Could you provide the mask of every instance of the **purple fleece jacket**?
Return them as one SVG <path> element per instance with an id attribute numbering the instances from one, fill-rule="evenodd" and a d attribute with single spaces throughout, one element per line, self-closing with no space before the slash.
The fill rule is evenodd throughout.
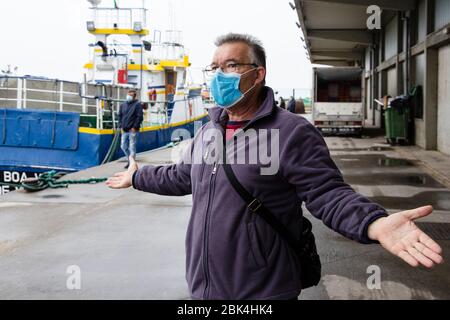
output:
<path id="1" fill-rule="evenodd" d="M 186 237 L 186 278 L 192 299 L 286 299 L 298 296 L 301 290 L 299 261 L 292 250 L 262 218 L 249 212 L 246 205 L 230 184 L 221 166 L 219 153 L 212 151 L 211 129 L 224 133 L 223 126 L 227 119 L 227 112 L 217 107 L 209 110 L 210 121 L 199 130 L 181 161 L 176 164 L 165 166 L 144 166 L 133 175 L 133 187 L 138 190 L 164 195 L 179 196 L 193 194 L 193 206 Z M 301 226 L 302 202 L 314 217 L 321 219 L 326 226 L 348 238 L 363 243 L 374 243 L 367 237 L 367 227 L 374 220 L 387 215 L 386 210 L 356 192 L 346 183 L 331 157 L 325 142 L 319 131 L 304 118 L 275 106 L 273 89 L 264 87 L 265 99 L 252 120 L 243 128 L 246 132 L 251 129 L 259 132 L 263 129 L 279 129 L 279 169 L 276 174 L 264 175 L 260 174 L 261 162 L 231 165 L 241 184 L 279 218 L 298 239 Z M 237 146 L 237 152 L 245 151 L 251 153 L 257 147 L 259 139 L 251 135 L 242 146 Z"/>

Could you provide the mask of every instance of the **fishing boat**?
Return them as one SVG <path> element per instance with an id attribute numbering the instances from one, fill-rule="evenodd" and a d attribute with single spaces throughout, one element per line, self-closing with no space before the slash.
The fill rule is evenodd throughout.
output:
<path id="1" fill-rule="evenodd" d="M 182 32 L 174 30 L 163 32 L 155 30 L 150 40 L 147 25 L 148 14 L 145 2 L 135 7 L 119 8 L 116 2 L 110 6 L 102 6 L 100 0 L 88 0 L 90 4 L 91 18 L 86 24 L 87 31 L 96 39 L 89 45 L 90 51 L 89 61 L 85 65 L 84 81 L 75 82 L 32 76 L 0 75 L 0 184 L 0 194 L 12 191 L 12 187 L 4 184 L 20 182 L 27 177 L 36 177 L 43 172 L 54 170 L 71 173 L 123 157 L 120 147 L 120 131 L 117 127 L 117 114 L 120 104 L 124 102 L 129 88 L 135 88 L 144 107 L 144 121 L 138 137 L 137 152 L 143 152 L 164 146 L 174 141 L 193 136 L 196 130 L 204 123 L 208 121 L 207 110 L 211 102 L 202 85 L 189 85 L 187 80 L 190 61 L 182 42 Z"/>

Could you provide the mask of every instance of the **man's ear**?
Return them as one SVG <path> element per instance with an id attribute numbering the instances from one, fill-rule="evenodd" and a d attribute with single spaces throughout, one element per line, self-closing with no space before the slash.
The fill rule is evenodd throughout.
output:
<path id="1" fill-rule="evenodd" d="M 257 77 L 255 81 L 255 84 L 259 84 L 264 82 L 266 75 L 266 71 L 264 67 L 258 67 L 257 72 Z"/>

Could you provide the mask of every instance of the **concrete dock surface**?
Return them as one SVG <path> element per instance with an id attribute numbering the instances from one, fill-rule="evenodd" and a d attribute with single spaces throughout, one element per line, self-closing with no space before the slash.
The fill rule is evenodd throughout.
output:
<path id="1" fill-rule="evenodd" d="M 13 192 L 2 197 L 0 201 L 0 299 L 190 299 L 185 278 L 185 263 L 184 240 L 192 202 L 191 197 L 169 197 L 143 193 L 132 189 L 122 190 L 110 190 L 102 183 L 95 185 L 72 185 L 67 189 L 49 189 L 37 193 Z M 445 263 L 431 270 L 412 268 L 377 245 L 362 245 L 351 241 L 326 228 L 319 220 L 313 218 L 314 230 L 323 265 L 323 276 L 320 285 L 300 293 L 300 299 L 450 299 L 450 190 L 446 184 L 445 173 L 450 171 L 450 160 L 445 164 L 435 157 L 441 166 L 434 171 L 417 159 L 417 150 L 400 147 L 393 148 L 385 145 L 382 136 L 359 139 L 334 137 L 326 138 L 333 157 L 349 183 L 359 192 L 382 204 L 392 213 L 432 203 L 435 209 L 432 215 L 420 221 L 420 225 L 443 247 Z M 177 147 L 158 150 L 138 155 L 138 164 L 169 164 L 187 143 L 183 143 Z M 69 178 L 107 177 L 123 169 L 124 162 L 119 161 L 73 174 Z M 80 268 L 81 289 L 68 289 L 67 283 L 72 265 Z M 373 274 L 373 265 L 380 270 L 381 289 L 368 289 L 367 279 Z M 434 166 L 431 159 L 428 163 L 430 168 Z"/>

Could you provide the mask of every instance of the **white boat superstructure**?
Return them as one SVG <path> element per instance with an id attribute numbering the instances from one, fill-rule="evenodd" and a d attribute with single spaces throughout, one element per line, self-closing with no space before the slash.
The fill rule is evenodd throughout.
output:
<path id="1" fill-rule="evenodd" d="M 201 93 L 202 89 L 201 85 L 191 86 L 187 85 L 187 71 L 190 66 L 189 57 L 182 42 L 182 32 L 175 30 L 168 30 L 163 33 L 157 30 L 153 31 L 153 39 L 149 39 L 150 32 L 147 25 L 148 17 L 148 11 L 146 7 L 146 1 L 139 1 L 140 6 L 132 7 L 118 7 L 116 2 L 114 7 L 102 6 L 100 0 L 88 0 L 92 4 L 91 11 L 91 18 L 86 24 L 88 32 L 95 36 L 95 42 L 90 44 L 90 60 L 84 66 L 87 71 L 86 82 L 91 83 L 99 83 L 116 86 L 132 86 L 139 90 L 140 101 L 148 103 L 149 108 L 145 112 L 144 118 L 145 122 L 153 124 L 165 124 L 176 123 L 198 117 L 205 114 L 205 105 Z"/>

